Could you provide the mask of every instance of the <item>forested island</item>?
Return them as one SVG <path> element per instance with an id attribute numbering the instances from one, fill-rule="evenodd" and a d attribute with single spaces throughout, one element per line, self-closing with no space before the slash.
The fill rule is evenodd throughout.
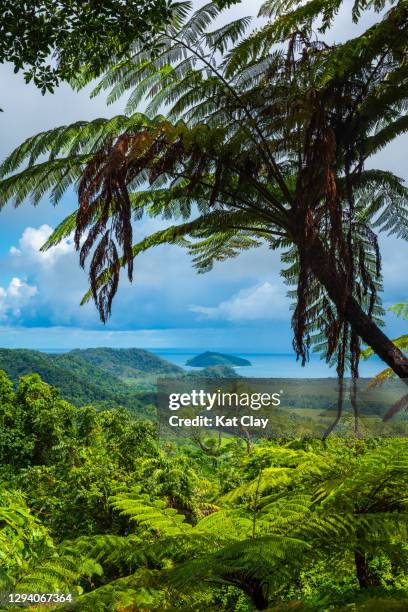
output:
<path id="1" fill-rule="evenodd" d="M 231 355 L 223 354 L 221 353 L 207 351 L 190 359 L 185 362 L 187 366 L 196 367 L 223 366 L 238 367 L 241 366 L 250 366 L 251 362 L 245 359 Z"/>

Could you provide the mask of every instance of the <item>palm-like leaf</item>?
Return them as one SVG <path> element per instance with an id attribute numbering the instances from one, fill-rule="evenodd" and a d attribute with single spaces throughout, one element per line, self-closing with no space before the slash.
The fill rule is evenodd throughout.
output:
<path id="1" fill-rule="evenodd" d="M 407 128 L 405 90 L 408 73 L 403 57 L 406 51 L 405 2 L 391 2 L 391 10 L 365 34 L 343 44 L 332 46 L 312 41 L 310 31 L 323 6 L 314 0 L 299 6 L 299 2 L 286 3 L 285 14 L 246 36 L 250 21 L 245 18 L 217 28 L 218 7 L 210 2 L 192 14 L 188 2 L 175 7 L 174 19 L 164 32 L 157 33 L 153 54 L 136 42 L 129 59 L 113 62 L 95 92 L 110 88 L 109 102 L 129 92 L 128 116 L 60 127 L 28 140 L 3 162 L 0 204 L 12 199 L 19 205 L 30 193 L 35 203 L 48 192 L 56 203 L 71 183 L 77 186 L 79 206 L 75 221 L 75 244 L 80 251 L 82 266 L 90 255 L 90 289 L 104 321 L 109 315 L 123 265 L 132 279 L 133 259 L 138 253 L 163 242 L 179 243 L 188 247 L 200 272 L 210 269 L 215 261 L 221 261 L 263 241 L 271 247 L 294 247 L 293 267 L 286 273 L 289 281 L 297 276 L 296 306 L 293 318 L 296 353 L 306 361 L 310 334 L 322 322 L 327 358 L 336 357 L 341 375 L 349 352 L 353 370 L 356 374 L 358 357 L 358 332 L 351 331 L 343 305 L 349 299 L 367 320 L 382 315 L 377 293 L 380 289 L 379 254 L 374 229 L 407 237 L 407 192 L 401 181 L 389 173 L 363 170 L 366 159 Z M 186 222 L 155 234 L 132 248 L 132 222 L 145 212 L 167 218 L 182 216 Z M 316 253 L 321 261 L 330 256 L 340 291 L 328 290 Z M 329 26 L 341 2 L 333 0 L 324 7 L 322 30 Z M 52 246 L 74 226 L 72 216 L 59 227 L 45 246 Z M 357 1 L 354 6 L 354 18 L 369 5 L 380 11 L 385 3 Z M 280 10 L 280 2 L 268 2 L 262 12 L 273 15 Z M 145 115 L 135 112 L 144 101 L 148 104 Z M 281 41 L 286 40 L 287 54 L 282 50 Z M 156 114 L 166 109 L 167 119 Z"/>

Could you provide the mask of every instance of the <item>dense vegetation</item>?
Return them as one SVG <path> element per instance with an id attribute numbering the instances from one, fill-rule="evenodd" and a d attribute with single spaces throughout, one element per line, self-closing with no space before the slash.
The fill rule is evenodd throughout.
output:
<path id="1" fill-rule="evenodd" d="M 190 440 L 181 444 L 157 439 L 154 425 L 120 409 L 98 411 L 91 407 L 76 407 L 61 399 L 56 391 L 35 375 L 23 377 L 15 391 L 4 373 L 0 373 L 0 564 L 0 591 L 45 592 L 58 589 L 77 593 L 74 610 L 220 610 L 245 612 L 256 609 L 314 611 L 324 610 L 405 611 L 408 596 L 407 487 L 408 467 L 407 440 L 258 441 L 249 448 L 241 440 L 226 436 L 216 448 L 207 443 L 207 452 Z"/>
<path id="2" fill-rule="evenodd" d="M 224 365 L 231 366 L 247 366 L 251 365 L 250 361 L 236 356 L 223 354 L 221 353 L 207 351 L 190 359 L 186 363 L 186 365 L 197 367 L 203 367 Z"/>
<path id="3" fill-rule="evenodd" d="M 60 80 L 66 80 L 75 76 L 84 64 L 91 65 L 96 73 L 101 72 L 113 53 L 126 53 L 132 40 L 136 37 L 148 37 L 152 30 L 164 25 L 169 16 L 168 6 L 165 0 L 106 0 L 103 5 L 91 1 L 73 0 L 69 2 L 58 0 L 32 0 L 28 2 L 18 2 L 3 0 L 0 9 L 0 63 L 10 62 L 14 65 L 15 71 L 23 70 L 26 81 L 32 81 L 44 92 L 53 90 Z"/>
<path id="4" fill-rule="evenodd" d="M 20 376 L 34 372 L 38 373 L 44 381 L 54 386 L 60 391 L 63 398 L 78 405 L 82 405 L 92 403 L 96 405 L 121 405 L 136 411 L 142 409 L 142 404 L 149 403 L 149 397 L 145 397 L 142 392 L 153 389 L 154 385 L 147 385 L 141 381 L 139 377 L 148 377 L 153 383 L 158 376 L 183 375 L 182 369 L 146 351 L 139 349 L 120 349 L 98 348 L 99 349 L 76 350 L 60 354 L 52 354 L 20 349 L 0 349 L 0 369 L 4 370 L 13 382 L 17 382 Z"/>
<path id="5" fill-rule="evenodd" d="M 208 378 L 240 378 L 240 376 L 233 367 L 226 365 L 216 365 L 212 366 L 205 367 L 197 371 L 195 370 L 188 372 L 187 376 L 193 377 Z"/>
<path id="6" fill-rule="evenodd" d="M 20 376 L 36 372 L 47 382 L 58 388 L 64 398 L 76 404 L 84 404 L 93 402 L 108 401 L 124 402 L 127 406 L 130 398 L 128 388 L 119 380 L 91 367 L 85 362 L 78 359 L 70 359 L 64 356 L 60 359 L 40 352 L 28 350 L 14 350 L 0 349 L 0 366 L 14 382 L 17 382 Z"/>
<path id="7" fill-rule="evenodd" d="M 33 81 L 43 92 L 50 91 L 62 80 L 73 79 L 84 66 L 98 74 L 103 71 L 113 54 L 119 57 L 127 57 L 135 38 L 143 39 L 146 44 L 150 42 L 152 32 L 164 27 L 170 18 L 172 3 L 165 0 L 106 0 L 102 3 L 89 0 L 34 0 L 26 1 L 2 0 L 0 8 L 0 63 L 11 62 L 14 66 L 15 71 L 23 70 L 26 81 Z M 218 6 L 227 6 L 240 0 L 217 0 Z"/>
<path id="8" fill-rule="evenodd" d="M 162 376 L 171 375 L 182 374 L 183 369 L 161 358 L 146 350 L 133 348 L 126 349 L 98 348 L 91 348 L 89 349 L 71 351 L 68 355 L 70 358 L 75 356 L 79 357 L 95 367 L 122 379 L 150 375 L 158 375 Z"/>
<path id="9" fill-rule="evenodd" d="M 304 363 L 312 344 L 336 365 L 341 380 L 348 365 L 357 379 L 361 338 L 400 378 L 408 378 L 405 335 L 393 342 L 381 330 L 381 262 L 377 231 L 408 238 L 407 188 L 392 172 L 366 167 L 369 158 L 406 130 L 408 0 L 355 0 L 351 11 L 356 22 L 367 7 L 378 12 L 377 20 L 366 32 L 341 44 L 330 44 L 324 38 L 344 0 L 267 0 L 262 8 L 263 26 L 249 31 L 250 19 L 243 18 L 220 27 L 215 23 L 224 2 L 209 3 L 193 14 L 190 2 L 175 3 L 164 29 L 160 2 L 129 4 L 153 9 L 134 16 L 150 36 L 148 50 L 128 20 L 120 33 L 108 10 L 107 28 L 93 28 L 101 16 L 91 1 L 77 20 L 77 2 L 35 2 L 32 21 L 24 3 L 5 2 L 6 20 L 0 25 L 0 60 L 9 59 L 45 90 L 70 74 L 80 88 L 105 71 L 95 93 L 108 88 L 110 102 L 129 92 L 125 115 L 55 128 L 28 139 L 1 164 L 0 203 L 22 203 L 30 194 L 35 204 L 48 192 L 56 204 L 72 183 L 78 188 L 78 210 L 65 219 L 43 247 L 51 248 L 73 232 L 82 267 L 90 257 L 91 288 L 83 300 L 93 298 L 104 322 L 108 319 L 123 267 L 131 281 L 135 256 L 163 242 L 187 247 L 199 272 L 262 243 L 283 250 L 284 278 L 292 286 L 294 349 Z M 226 434 L 181 441 L 159 439 L 154 421 L 136 416 L 137 401 L 154 401 L 154 375 L 180 375 L 180 370 L 142 351 L 88 350 L 50 356 L 30 351 L 0 351 L 0 378 L 0 591 L 30 592 L 71 591 L 78 595 L 70 611 L 248 611 L 404 611 L 408 605 L 408 440 L 351 437 L 244 440 Z M 178 221 L 132 245 L 133 225 L 145 214 Z M 211 377 L 232 375 L 227 365 L 204 370 Z M 108 2 L 114 14 L 129 3 Z M 60 54 L 49 64 L 48 49 Z M 46 10 L 38 22 L 36 9 Z"/>

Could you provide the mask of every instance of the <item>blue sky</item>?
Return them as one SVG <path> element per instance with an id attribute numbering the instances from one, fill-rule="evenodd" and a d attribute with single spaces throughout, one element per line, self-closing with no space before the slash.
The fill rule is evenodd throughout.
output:
<path id="1" fill-rule="evenodd" d="M 75 195 L 70 191 L 56 209 L 45 199 L 36 207 L 26 204 L 17 209 L 8 206 L 1 212 L 0 237 L 0 345 L 10 347 L 43 348 L 99 346 L 125 346 L 198 348 L 248 352 L 291 352 L 290 303 L 286 296 L 287 289 L 279 275 L 280 267 L 279 254 L 262 247 L 226 263 L 220 264 L 209 274 L 197 276 L 187 256 L 180 248 L 163 246 L 140 257 L 135 264 L 135 282 L 131 286 L 124 279 L 114 304 L 113 315 L 107 326 L 102 326 L 92 303 L 80 308 L 79 300 L 87 288 L 86 274 L 79 268 L 77 256 L 69 239 L 44 255 L 38 250 L 55 225 L 75 208 Z M 28 85 L 7 66 L 0 66 L 1 106 L 5 112 L 0 115 L 0 153 L 1 159 L 27 137 L 45 129 L 77 120 L 113 115 L 122 111 L 125 100 L 107 108 L 103 96 L 90 101 L 88 90 L 77 93 L 62 85 L 54 95 L 43 96 L 33 87 Z M 384 301 L 386 306 L 407 298 L 406 263 L 408 259 L 408 243 L 385 237 L 382 241 L 384 274 Z M 400 176 L 407 177 L 405 151 L 408 143 L 406 138 L 395 143 L 378 157 L 374 165 L 392 170 Z M 352 29 L 346 4 L 337 23 L 336 34 L 338 38 L 350 35 Z M 231 11 L 233 15 L 255 14 L 260 2 L 243 1 Z M 387 317 L 386 331 L 393 336 L 403 332 L 404 324 L 390 313 Z M 160 226 L 158 221 L 146 220 L 137 225 L 136 233 L 141 237 Z"/>

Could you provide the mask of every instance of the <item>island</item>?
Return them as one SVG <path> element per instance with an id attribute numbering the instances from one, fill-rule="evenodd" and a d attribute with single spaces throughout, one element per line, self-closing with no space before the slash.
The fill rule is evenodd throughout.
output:
<path id="1" fill-rule="evenodd" d="M 197 367 L 226 366 L 230 366 L 234 367 L 239 366 L 250 366 L 252 365 L 250 361 L 242 358 L 231 355 L 221 354 L 223 353 L 211 352 L 207 351 L 188 360 L 187 359 L 186 366 Z"/>

